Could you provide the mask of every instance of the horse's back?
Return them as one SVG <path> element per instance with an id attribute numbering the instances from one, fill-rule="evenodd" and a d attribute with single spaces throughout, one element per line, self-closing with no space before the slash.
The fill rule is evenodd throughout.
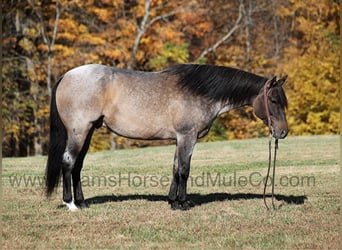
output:
<path id="1" fill-rule="evenodd" d="M 166 82 L 165 75 L 157 72 L 144 72 L 115 68 L 97 64 L 90 64 L 81 66 L 68 71 L 64 76 L 58 87 L 56 94 L 57 106 L 63 120 L 73 124 L 69 127 L 75 127 L 77 123 L 91 123 L 103 115 L 104 121 L 113 131 L 128 137 L 163 137 L 157 133 L 161 127 L 167 128 L 166 123 L 170 123 L 170 119 L 168 110 L 171 108 L 170 101 L 175 98 L 175 84 L 171 81 Z M 166 137 L 175 136 L 169 133 Z"/>

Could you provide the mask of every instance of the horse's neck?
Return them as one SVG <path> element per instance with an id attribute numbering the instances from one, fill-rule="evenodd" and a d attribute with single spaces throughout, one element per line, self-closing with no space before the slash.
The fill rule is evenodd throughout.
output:
<path id="1" fill-rule="evenodd" d="M 259 94 L 259 93 L 247 98 L 246 99 L 246 100 L 240 103 L 233 103 L 230 101 L 229 100 L 225 102 L 221 102 L 219 106 L 220 106 L 220 109 L 219 114 L 221 114 L 229 111 L 233 109 L 239 108 L 245 106 L 252 106 L 254 101 Z"/>

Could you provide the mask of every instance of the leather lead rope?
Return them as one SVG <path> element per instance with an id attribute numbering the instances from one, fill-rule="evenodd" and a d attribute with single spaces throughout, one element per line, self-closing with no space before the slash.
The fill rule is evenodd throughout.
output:
<path id="1" fill-rule="evenodd" d="M 270 172 L 272 160 L 272 135 L 271 118 L 268 105 L 268 89 L 269 81 L 273 81 L 272 80 L 268 80 L 265 85 L 264 88 L 264 102 L 266 114 L 268 120 L 269 132 L 270 132 L 269 137 L 269 156 L 268 169 L 264 187 L 263 197 L 264 203 L 268 211 L 270 209 L 269 208 L 266 201 L 266 191 Z M 275 175 L 276 158 L 278 146 L 278 139 L 275 139 L 274 158 L 273 163 L 272 180 L 272 196 L 271 194 L 272 200 L 272 206 L 275 210 L 274 197 Z"/>
<path id="2" fill-rule="evenodd" d="M 269 140 L 269 160 L 268 169 L 264 186 L 263 198 L 265 206 L 266 206 L 267 210 L 269 210 L 269 208 L 266 201 L 266 191 L 269 177 L 270 173 L 272 158 L 272 138 L 270 135 Z M 271 193 L 272 201 L 272 206 L 274 210 L 275 208 L 274 199 L 274 195 L 275 177 L 275 172 L 276 160 L 278 145 L 278 139 L 275 139 L 274 158 L 273 163 L 272 180 L 271 178 L 272 190 L 272 195 Z"/>

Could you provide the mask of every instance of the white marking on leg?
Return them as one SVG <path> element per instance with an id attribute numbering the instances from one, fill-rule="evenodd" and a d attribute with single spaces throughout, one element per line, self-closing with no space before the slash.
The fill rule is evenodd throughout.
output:
<path id="1" fill-rule="evenodd" d="M 68 151 L 65 151 L 63 155 L 63 161 L 66 163 L 71 163 L 71 157 Z"/>
<path id="2" fill-rule="evenodd" d="M 74 160 L 73 158 L 68 151 L 65 151 L 63 155 L 63 162 L 69 165 L 69 167 L 72 167 L 74 164 Z"/>
<path id="3" fill-rule="evenodd" d="M 62 203 L 65 204 L 67 206 L 70 211 L 74 211 L 78 210 L 77 206 L 75 205 L 73 201 L 72 201 L 68 203 L 64 202 Z"/>

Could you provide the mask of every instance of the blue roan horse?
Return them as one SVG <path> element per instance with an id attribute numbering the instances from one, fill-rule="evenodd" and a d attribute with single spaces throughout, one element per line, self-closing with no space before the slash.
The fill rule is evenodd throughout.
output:
<path id="1" fill-rule="evenodd" d="M 196 141 L 207 134 L 213 122 L 219 115 L 232 109 L 246 105 L 252 105 L 255 114 L 269 126 L 274 138 L 285 138 L 288 132 L 285 110 L 287 106 L 287 100 L 282 86 L 287 77 L 276 80 L 276 78 L 268 79 L 254 74 L 233 68 L 217 66 L 188 64 L 176 65 L 159 72 L 144 72 L 127 70 L 93 64 L 78 67 L 71 70 L 61 77 L 52 90 L 50 117 L 50 145 L 46 173 L 46 192 L 49 197 L 58 185 L 61 174 L 63 175 L 63 201 L 71 210 L 87 207 L 81 187 L 80 175 L 84 158 L 87 152 L 94 129 L 104 124 L 113 132 L 124 137 L 138 139 L 176 139 L 176 149 L 173 168 L 173 177 L 168 198 L 173 209 L 189 209 L 190 205 L 187 199 L 186 191 L 192 153 Z M 74 202 L 72 196 L 71 182 L 73 186 Z"/>

